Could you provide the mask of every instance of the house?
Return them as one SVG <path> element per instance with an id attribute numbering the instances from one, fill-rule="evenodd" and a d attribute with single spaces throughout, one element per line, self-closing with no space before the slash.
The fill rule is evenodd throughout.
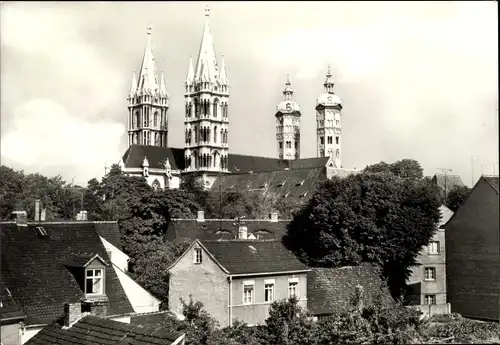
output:
<path id="1" fill-rule="evenodd" d="M 392 304 L 395 302 L 390 293 L 387 287 L 380 277 L 378 269 L 372 264 L 364 263 L 357 266 L 349 266 L 334 268 L 313 267 L 308 274 L 307 285 L 307 307 L 309 312 L 314 316 L 319 318 L 331 315 L 338 311 L 348 307 L 355 302 L 354 298 L 357 297 L 361 299 L 365 305 L 378 300 L 384 304 Z"/>
<path id="2" fill-rule="evenodd" d="M 443 197 L 448 195 L 449 192 L 454 188 L 460 186 L 464 186 L 464 184 L 461 179 L 460 176 L 456 175 L 444 174 L 436 174 L 432 177 L 431 181 L 440 188 Z"/>
<path id="3" fill-rule="evenodd" d="M 447 269 L 448 300 L 451 304 L 451 311 L 472 318 L 500 321 L 500 248 L 499 215 L 499 176 L 481 176 L 465 200 L 455 213 L 445 225 Z"/>
<path id="4" fill-rule="evenodd" d="M 165 234 L 165 241 L 171 241 L 178 238 L 187 238 L 193 240 L 197 239 L 202 240 L 237 239 L 245 236 L 241 239 L 281 239 L 286 232 L 288 220 L 278 219 L 278 212 L 272 212 L 267 219 L 206 219 L 204 215 L 204 211 L 198 211 L 197 219 L 172 219 L 168 222 Z"/>
<path id="5" fill-rule="evenodd" d="M 268 316 L 268 310 L 271 303 L 276 300 L 296 296 L 303 307 L 307 307 L 307 273 L 311 270 L 302 263 L 278 241 L 272 240 L 266 241 L 236 240 L 203 241 L 195 240 L 185 252 L 168 269 L 170 277 L 169 282 L 169 309 L 178 315 L 182 313 L 182 306 L 181 299 L 188 301 L 190 294 L 194 301 L 199 301 L 203 303 L 205 308 L 222 326 L 231 325 L 234 318 L 243 321 L 250 325 L 262 324 Z"/>
<path id="6" fill-rule="evenodd" d="M 2 342 L 8 333 L 11 338 L 18 334 L 15 343 L 23 344 L 43 328 L 55 320 L 60 314 L 65 303 L 82 303 L 92 314 L 128 323 L 131 314 L 135 313 L 138 306 L 146 306 L 149 302 L 150 306 L 139 310 L 157 311 L 157 305 L 151 305 L 151 295 L 122 272 L 110 259 L 107 251 L 97 232 L 95 223 L 86 221 L 48 222 L 42 221 L 26 222 L 25 212 L 18 212 L 16 221 L 0 223 L 2 295 Z M 136 291 L 147 292 L 146 304 L 132 296 Z M 12 318 L 9 324 L 3 319 Z"/>
<path id="7" fill-rule="evenodd" d="M 82 312 L 80 304 L 66 303 L 64 309 L 64 315 L 56 321 L 45 327 L 27 342 L 26 345 L 50 345 L 54 344 L 63 345 L 71 345 L 75 344 L 86 345 L 104 345 L 123 344 L 146 345 L 154 344 L 171 345 L 185 345 L 185 334 L 179 332 L 154 325 L 142 324 L 132 324 L 120 322 L 98 317 Z"/>
<path id="8" fill-rule="evenodd" d="M 435 314 L 442 314 L 450 312 L 450 307 L 447 301 L 446 276 L 446 258 L 445 235 L 445 230 L 444 226 L 452 216 L 453 212 L 443 204 L 440 208 L 441 217 L 437 225 L 437 229 L 428 245 L 423 248 L 417 259 L 417 265 L 412 268 L 411 276 L 408 280 L 409 291 L 406 297 L 408 303 L 418 306 L 425 316 L 431 316 Z"/>

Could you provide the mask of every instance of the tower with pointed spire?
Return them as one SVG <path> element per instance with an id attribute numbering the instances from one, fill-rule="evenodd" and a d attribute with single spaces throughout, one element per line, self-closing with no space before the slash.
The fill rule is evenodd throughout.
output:
<path id="1" fill-rule="evenodd" d="M 229 85 L 223 55 L 219 64 L 216 55 L 209 23 L 210 10 L 207 6 L 205 13 L 205 24 L 200 48 L 195 68 L 193 66 L 193 60 L 190 56 L 187 77 L 185 83 L 185 173 L 200 173 L 205 177 L 222 172 L 229 172 L 228 165 L 228 127 L 229 123 L 228 114 Z M 211 183 L 205 179 L 205 185 Z"/>
<path id="2" fill-rule="evenodd" d="M 277 131 L 276 136 L 278 148 L 278 153 L 279 159 L 293 160 L 300 158 L 300 118 L 301 114 L 299 105 L 293 99 L 293 88 L 292 90 L 289 75 L 287 79 L 283 93 L 284 100 L 278 104 L 277 108 L 276 119 L 276 127 Z"/>
<path id="3" fill-rule="evenodd" d="M 327 70 L 326 79 L 324 83 L 324 91 L 317 100 L 316 112 L 317 128 L 317 153 L 318 157 L 330 156 L 336 168 L 342 168 L 341 133 L 341 119 L 342 101 L 334 92 L 334 84 L 330 70 L 330 65 Z"/>
<path id="4" fill-rule="evenodd" d="M 168 102 L 169 98 L 167 91 L 163 71 L 159 80 L 151 42 L 151 27 L 147 27 L 147 41 L 138 80 L 134 71 L 133 73 L 131 89 L 127 99 L 128 101 L 128 140 L 129 146 L 135 144 L 153 146 L 167 147 L 168 127 L 168 120 L 167 113 L 169 106 Z"/>

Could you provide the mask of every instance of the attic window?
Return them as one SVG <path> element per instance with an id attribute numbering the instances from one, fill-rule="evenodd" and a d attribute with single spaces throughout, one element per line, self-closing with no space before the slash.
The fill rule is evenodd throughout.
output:
<path id="1" fill-rule="evenodd" d="M 85 292 L 86 294 L 95 295 L 99 295 L 103 294 L 104 290 L 103 279 L 104 273 L 104 269 L 86 269 Z"/>
<path id="2" fill-rule="evenodd" d="M 302 186 L 304 182 L 304 180 L 302 180 L 302 181 L 296 184 L 296 186 Z"/>
<path id="3" fill-rule="evenodd" d="M 47 234 L 46 230 L 42 227 L 36 227 L 36 231 L 38 235 L 43 237 L 46 236 L 47 236 Z"/>
<path id="4" fill-rule="evenodd" d="M 302 194 L 301 193 L 300 197 L 305 197 L 307 194 L 307 192 L 306 192 Z"/>
<path id="5" fill-rule="evenodd" d="M 201 264 L 202 262 L 202 252 L 201 248 L 195 248 L 194 251 L 194 263 L 197 264 Z"/>
<path id="6" fill-rule="evenodd" d="M 277 187 L 281 187 L 285 184 L 286 180 L 283 181 L 277 185 Z"/>

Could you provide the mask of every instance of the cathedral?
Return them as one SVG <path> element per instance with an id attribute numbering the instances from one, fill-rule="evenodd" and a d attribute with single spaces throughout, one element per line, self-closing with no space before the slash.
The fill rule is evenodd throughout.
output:
<path id="1" fill-rule="evenodd" d="M 300 128 L 301 110 L 299 105 L 293 98 L 294 91 L 288 77 L 283 90 L 283 99 L 276 107 L 276 138 L 278 157 L 261 157 L 229 153 L 228 137 L 230 113 L 229 81 L 223 56 L 216 56 L 209 21 L 209 9 L 206 9 L 204 26 L 199 53 L 195 62 L 190 58 L 184 88 L 185 113 L 184 118 L 184 148 L 168 147 L 168 113 L 170 100 L 166 87 L 163 72 L 158 74 L 151 42 L 151 28 L 147 29 L 147 39 L 141 67 L 138 77 L 133 72 L 131 89 L 128 95 L 128 148 L 119 163 L 123 172 L 129 175 L 144 176 L 152 188 L 178 188 L 183 178 L 190 175 L 202 183 L 205 188 L 220 188 L 228 191 L 236 187 L 248 190 L 258 190 L 282 187 L 286 184 L 295 188 L 281 189 L 281 194 L 294 193 L 304 197 L 317 181 L 336 175 L 344 176 L 356 171 L 342 168 L 342 159 L 341 121 L 342 101 L 334 92 L 334 83 L 328 66 L 323 92 L 317 100 L 316 111 L 317 128 L 316 132 L 317 146 L 317 157 L 300 158 Z"/>

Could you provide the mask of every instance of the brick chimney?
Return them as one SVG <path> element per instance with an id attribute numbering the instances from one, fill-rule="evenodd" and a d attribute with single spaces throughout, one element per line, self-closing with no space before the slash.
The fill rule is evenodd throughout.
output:
<path id="1" fill-rule="evenodd" d="M 198 211 L 197 214 L 197 221 L 199 222 L 203 222 L 205 221 L 204 212 L 205 211 Z"/>
<path id="2" fill-rule="evenodd" d="M 64 306 L 64 326 L 66 327 L 70 327 L 77 321 L 81 318 L 87 314 L 83 312 L 82 311 L 82 306 L 81 302 L 77 302 L 75 303 L 65 303 Z"/>
<path id="3" fill-rule="evenodd" d="M 109 298 L 105 297 L 100 297 L 97 299 L 87 300 L 83 301 L 81 305 L 83 310 L 90 313 L 92 315 L 100 317 L 106 317 L 108 313 Z"/>
<path id="4" fill-rule="evenodd" d="M 35 208 L 34 221 L 36 222 L 40 221 L 40 201 L 41 200 L 37 199 L 35 201 Z"/>
<path id="5" fill-rule="evenodd" d="M 269 220 L 272 222 L 278 222 L 278 212 L 271 212 L 269 215 Z"/>
<path id="6" fill-rule="evenodd" d="M 18 211 L 13 211 L 11 214 L 11 218 L 16 221 L 17 225 L 20 226 L 27 226 L 27 215 L 26 211 L 22 210 L 16 210 Z"/>

